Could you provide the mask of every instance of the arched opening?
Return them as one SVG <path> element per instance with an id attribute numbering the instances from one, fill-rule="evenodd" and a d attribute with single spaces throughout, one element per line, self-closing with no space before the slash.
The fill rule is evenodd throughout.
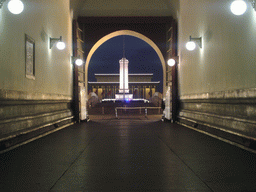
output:
<path id="1" fill-rule="evenodd" d="M 166 62 L 170 57 L 177 56 L 177 25 L 175 21 L 172 17 L 117 17 L 79 17 L 77 21 L 78 28 L 74 27 L 74 56 L 82 57 L 85 62 L 85 64 L 80 67 L 74 66 L 74 115 L 77 121 L 84 120 L 88 114 L 86 103 L 89 103 L 84 95 L 88 95 L 88 67 L 95 52 L 101 45 L 112 38 L 126 35 L 135 37 L 147 43 L 155 52 L 159 58 L 162 66 L 163 78 L 162 84 L 163 86 L 163 100 L 168 102 L 164 102 L 165 106 L 164 115 L 166 119 L 175 121 L 177 114 L 177 70 L 177 66 L 169 67 Z M 101 87 L 96 86 L 95 90 Z M 101 88 L 101 92 L 105 89 Z M 108 87 L 107 92 L 107 94 L 109 89 Z"/>
<path id="2" fill-rule="evenodd" d="M 166 68 L 166 63 L 162 54 L 160 50 L 157 46 L 152 40 L 141 34 L 130 30 L 121 30 L 109 34 L 105 36 L 98 41 L 96 43 L 92 48 L 89 53 L 86 60 L 85 69 L 85 78 L 87 86 L 88 88 L 88 68 L 92 57 L 95 52 L 102 44 L 111 39 L 118 36 L 128 35 L 131 36 L 136 37 L 144 41 L 155 50 L 156 54 L 157 54 L 162 65 L 163 73 L 163 82 L 162 80 L 163 88 L 163 95 L 165 95 L 166 91 Z"/>
<path id="3" fill-rule="evenodd" d="M 123 107 L 129 105 L 130 111 L 134 111 L 127 114 L 133 115 L 138 114 L 136 107 L 147 107 L 147 109 L 142 109 L 149 114 L 159 114 L 159 118 L 161 118 L 161 113 L 162 93 L 165 92 L 165 81 L 166 67 L 164 58 L 160 50 L 154 42 L 142 34 L 129 30 L 121 30 L 109 34 L 98 40 L 89 52 L 85 66 L 87 89 L 89 95 L 88 99 L 88 112 L 90 116 L 96 113 L 106 114 L 105 113 L 115 114 L 114 110 L 121 107 L 117 98 L 121 96 L 126 97 L 122 94 L 120 95 L 119 79 L 119 60 L 124 57 L 129 60 L 129 91 L 126 96 L 132 97 L 132 100 L 124 99 L 130 103 L 122 103 Z M 92 78 L 96 80 L 95 82 L 91 82 Z M 140 108 L 139 114 L 144 114 L 142 113 Z M 138 81 L 137 79 L 141 79 L 143 81 Z M 95 105 L 99 102 L 103 103 Z M 123 55 L 123 50 L 126 53 Z M 151 104 L 144 104 L 148 102 Z M 94 71 L 93 75 L 91 71 Z M 122 109 L 119 111 L 122 113 Z M 111 104 L 113 102 L 116 104 Z"/>

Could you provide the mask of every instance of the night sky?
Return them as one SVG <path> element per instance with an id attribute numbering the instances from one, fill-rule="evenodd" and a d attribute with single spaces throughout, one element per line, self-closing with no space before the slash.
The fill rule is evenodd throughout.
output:
<path id="1" fill-rule="evenodd" d="M 162 93 L 162 89 L 163 73 L 161 62 L 157 54 L 153 48 L 148 44 L 144 41 L 136 37 L 130 36 L 124 35 L 126 36 L 118 36 L 111 39 L 107 41 L 98 48 L 93 55 L 89 64 L 89 68 L 88 79 L 90 81 L 96 81 L 94 74 L 97 73 L 119 73 L 119 61 L 123 56 L 123 40 L 125 43 L 125 56 L 129 61 L 129 73 L 153 73 L 154 75 L 151 81 L 160 81 L 160 84 L 157 90 Z"/>

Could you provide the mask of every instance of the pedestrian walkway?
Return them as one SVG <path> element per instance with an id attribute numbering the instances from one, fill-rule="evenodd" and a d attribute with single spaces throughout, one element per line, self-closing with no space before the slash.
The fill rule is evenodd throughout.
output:
<path id="1" fill-rule="evenodd" d="M 152 119 L 127 118 L 129 119 L 108 119 L 104 120 L 94 119 L 87 123 L 76 124 L 8 152 L 0 155 L 0 172 L 1 176 L 0 187 L 0 192 L 45 191 L 67 192 L 86 191 L 147 191 L 152 192 L 157 191 L 186 192 L 184 191 L 206 192 L 210 191 L 221 192 L 256 191 L 256 154 L 246 151 L 203 134 L 179 125 Z"/>

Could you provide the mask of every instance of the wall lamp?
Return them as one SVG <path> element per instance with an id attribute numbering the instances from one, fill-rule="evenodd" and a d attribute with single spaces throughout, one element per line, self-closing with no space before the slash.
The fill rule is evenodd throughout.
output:
<path id="1" fill-rule="evenodd" d="M 172 67 L 177 64 L 179 63 L 179 56 L 173 56 L 175 57 L 171 57 L 167 62 L 167 64 L 171 67 Z"/>
<path id="2" fill-rule="evenodd" d="M 7 6 L 9 11 L 14 14 L 20 14 L 24 9 L 24 5 L 22 1 L 18 0 L 10 0 Z M 3 4 L 6 0 L 0 0 L 0 8 L 2 8 Z"/>
<path id="3" fill-rule="evenodd" d="M 53 44 L 57 43 L 56 46 L 59 50 L 61 50 L 65 49 L 65 44 L 62 40 L 62 36 L 59 37 L 61 38 L 51 38 L 50 36 L 50 49 L 55 45 Z"/>
<path id="4" fill-rule="evenodd" d="M 80 66 L 84 63 L 83 60 L 78 57 L 76 57 L 72 56 L 72 63 L 77 64 L 75 65 Z"/>
<path id="5" fill-rule="evenodd" d="M 190 35 L 190 40 L 189 41 L 186 45 L 186 47 L 189 51 L 193 51 L 196 47 L 196 42 L 201 49 L 202 47 L 202 37 L 198 38 L 192 38 Z"/>
<path id="6" fill-rule="evenodd" d="M 231 11 L 234 15 L 242 15 L 246 12 L 247 8 L 247 3 L 245 1 L 241 0 L 236 0 L 232 2 L 230 7 Z M 247 1 L 251 2 L 252 5 L 255 11 L 256 11 L 256 0 L 249 0 Z"/>

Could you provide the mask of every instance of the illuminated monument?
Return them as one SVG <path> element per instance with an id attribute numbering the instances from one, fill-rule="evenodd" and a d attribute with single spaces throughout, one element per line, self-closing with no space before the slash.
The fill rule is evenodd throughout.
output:
<path id="1" fill-rule="evenodd" d="M 129 61 L 125 58 L 123 58 L 118 62 L 120 63 L 119 74 L 120 79 L 119 84 L 120 90 L 119 88 L 119 93 L 129 93 L 128 78 L 128 65 Z"/>
<path id="2" fill-rule="evenodd" d="M 133 74 L 128 74 L 128 65 L 129 61 L 125 58 L 125 39 L 123 39 L 123 56 L 119 63 L 119 74 L 94 74 L 97 81 L 95 82 L 88 82 L 89 88 L 88 92 L 94 92 L 97 96 L 100 101 L 104 99 L 113 101 L 118 100 L 149 100 L 156 91 L 156 87 L 160 84 L 160 81 L 156 82 L 152 82 L 151 80 L 153 77 L 153 73 Z"/>
<path id="3" fill-rule="evenodd" d="M 115 99 L 118 100 L 133 99 L 133 94 L 129 94 L 129 90 L 128 73 L 128 65 L 129 61 L 124 57 L 119 61 L 120 66 L 119 71 L 119 93 L 117 94 L 115 94 Z"/>

